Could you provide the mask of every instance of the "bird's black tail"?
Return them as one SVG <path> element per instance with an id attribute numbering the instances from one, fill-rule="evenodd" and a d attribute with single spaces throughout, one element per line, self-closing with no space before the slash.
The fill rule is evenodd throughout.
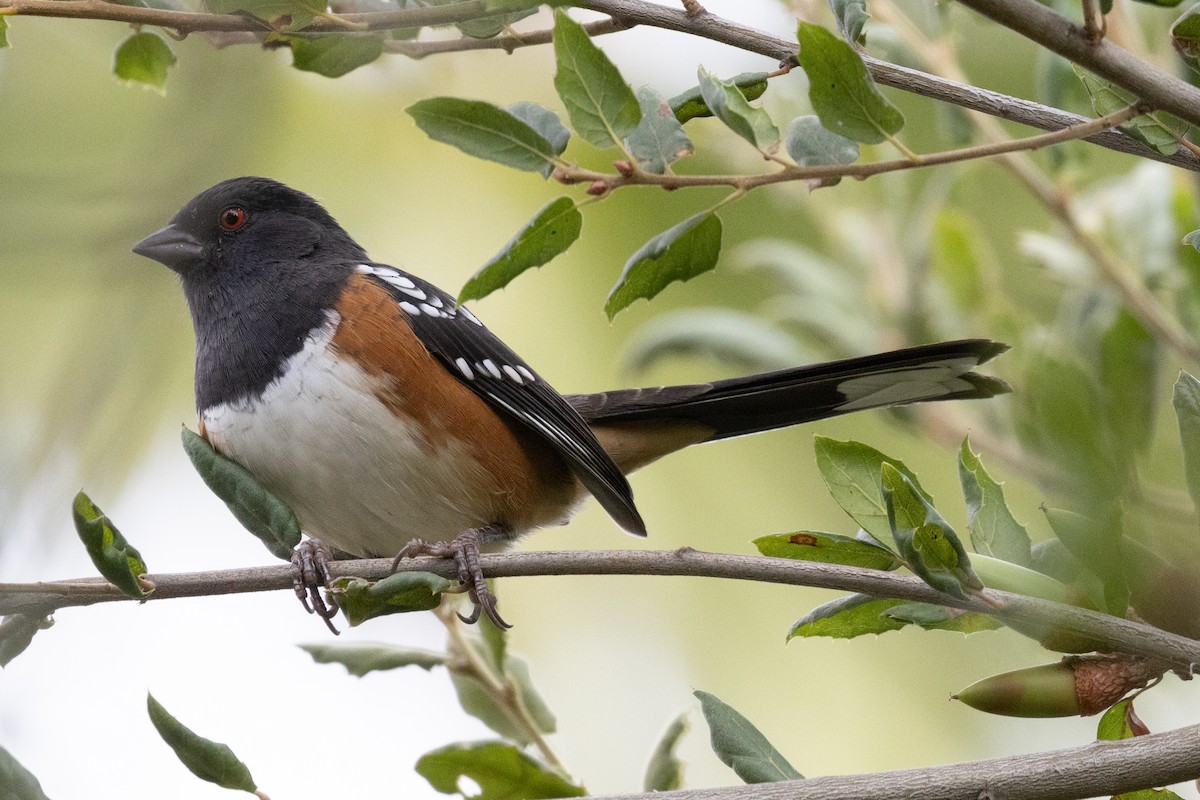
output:
<path id="1" fill-rule="evenodd" d="M 707 441 L 754 433 L 865 409 L 938 400 L 985 398 L 1010 391 L 1006 382 L 971 371 L 1008 349 L 1007 345 L 987 340 L 973 339 L 919 346 L 885 353 L 700 384 L 625 390 L 569 397 L 570 402 L 590 424 L 602 426 L 684 420 L 702 425 L 713 430 Z"/>

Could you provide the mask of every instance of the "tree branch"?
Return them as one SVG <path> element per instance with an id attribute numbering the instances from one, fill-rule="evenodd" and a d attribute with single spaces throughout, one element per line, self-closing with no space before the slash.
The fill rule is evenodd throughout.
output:
<path id="1" fill-rule="evenodd" d="M 484 39 L 465 37 L 455 39 L 432 41 L 412 41 L 390 40 L 385 43 L 385 49 L 416 59 L 435 54 L 488 49 L 500 49 L 510 53 L 519 48 L 546 44 L 552 41 L 552 29 L 544 29 L 515 35 L 510 34 Z M 628 30 L 631 26 L 621 21 L 610 18 L 587 23 L 583 26 L 588 35 L 593 37 Z"/>
<path id="2" fill-rule="evenodd" d="M 1200 642 L 1139 623 L 1080 608 L 995 590 L 986 590 L 986 597 L 955 598 L 937 591 L 917 578 L 883 571 L 759 556 L 707 553 L 685 548 L 675 551 L 599 551 L 506 553 L 481 555 L 480 565 L 489 577 L 523 577 L 553 575 L 649 575 L 709 577 L 824 588 L 863 593 L 878 597 L 932 603 L 992 615 L 1023 630 L 1042 628 L 1108 643 L 1115 650 L 1155 658 L 1189 670 L 1200 661 Z M 292 567 L 282 565 L 208 572 L 148 575 L 157 587 L 148 600 L 292 589 Z M 0 584 L 0 614 L 46 615 L 60 608 L 132 599 L 99 578 L 25 584 Z M 333 562 L 333 575 L 379 579 L 391 573 L 392 559 L 366 559 Z M 402 561 L 398 571 L 426 571 L 455 579 L 457 567 L 449 560 L 422 558 Z"/>
<path id="3" fill-rule="evenodd" d="M 1116 741 L 1096 742 L 1080 747 L 943 766 L 848 776 L 826 776 L 801 780 L 707 789 L 658 792 L 653 794 L 654 800 L 893 800 L 897 798 L 938 798 L 942 800 L 980 800 L 987 797 L 1008 800 L 1075 800 L 1079 798 L 1106 796 L 1190 780 L 1200 775 L 1200 724 L 1166 732 Z M 648 794 L 598 797 L 594 800 L 647 800 Z"/>

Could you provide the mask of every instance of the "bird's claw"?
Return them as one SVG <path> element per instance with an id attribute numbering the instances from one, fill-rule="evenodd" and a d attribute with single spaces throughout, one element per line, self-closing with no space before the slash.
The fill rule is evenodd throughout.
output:
<path id="1" fill-rule="evenodd" d="M 465 589 L 473 605 L 473 610 L 469 616 L 458 614 L 459 619 L 467 624 L 475 624 L 483 613 L 497 627 L 503 630 L 513 627 L 499 615 L 497 608 L 498 601 L 488 586 L 479 564 L 480 547 L 483 542 L 483 532 L 479 529 L 468 529 L 448 542 L 430 542 L 416 538 L 404 546 L 394 559 L 392 567 L 394 571 L 403 559 L 424 555 L 442 558 L 452 558 L 456 564 L 458 580 Z"/>
<path id="2" fill-rule="evenodd" d="M 335 596 L 328 591 L 333 579 L 329 566 L 334 559 L 333 549 L 321 541 L 314 539 L 306 539 L 299 544 L 291 556 L 293 588 L 296 595 L 308 613 L 317 615 L 323 620 L 329 630 L 336 635 L 340 633 L 332 622 L 339 609 Z M 322 597 L 322 589 L 327 590 Z"/>

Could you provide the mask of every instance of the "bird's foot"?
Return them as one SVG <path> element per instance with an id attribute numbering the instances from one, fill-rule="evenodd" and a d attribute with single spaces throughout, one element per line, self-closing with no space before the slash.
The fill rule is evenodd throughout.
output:
<path id="1" fill-rule="evenodd" d="M 472 528 L 461 533 L 448 542 L 430 542 L 420 539 L 414 539 L 404 546 L 393 561 L 393 572 L 403 559 L 422 555 L 453 559 L 456 564 L 459 582 L 464 586 L 473 605 L 473 612 L 468 616 L 457 614 L 465 624 L 474 624 L 483 613 L 497 628 L 506 629 L 513 627 L 499 615 L 497 608 L 498 601 L 488 586 L 479 564 L 480 547 L 487 542 L 510 538 L 503 530 L 498 528 Z"/>
<path id="2" fill-rule="evenodd" d="M 330 563 L 336 558 L 332 548 L 318 539 L 304 539 L 292 553 L 291 562 L 293 570 L 293 589 L 307 612 L 319 616 L 333 634 L 340 634 L 332 621 L 339 609 L 335 596 L 329 591 L 333 578 L 329 568 Z M 322 597 L 322 589 L 326 590 Z"/>

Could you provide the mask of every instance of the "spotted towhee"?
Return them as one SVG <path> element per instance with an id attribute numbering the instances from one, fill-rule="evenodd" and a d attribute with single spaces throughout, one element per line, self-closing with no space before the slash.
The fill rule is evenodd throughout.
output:
<path id="1" fill-rule="evenodd" d="M 476 564 L 480 547 L 494 549 L 540 526 L 563 523 L 589 493 L 630 534 L 646 535 L 625 474 L 683 447 L 870 408 L 933 400 L 989 397 L 1008 390 L 1004 382 L 970 371 L 1007 348 L 987 340 L 957 341 L 701 384 L 563 396 L 450 295 L 414 275 L 374 261 L 314 199 L 273 180 L 249 177 L 225 181 L 196 196 L 163 228 L 136 245 L 133 250 L 180 273 L 196 336 L 195 388 L 201 432 L 216 450 L 240 463 L 293 508 L 305 532 L 350 555 L 374 557 L 423 552 L 454 556 L 475 603 L 502 625 Z"/>

